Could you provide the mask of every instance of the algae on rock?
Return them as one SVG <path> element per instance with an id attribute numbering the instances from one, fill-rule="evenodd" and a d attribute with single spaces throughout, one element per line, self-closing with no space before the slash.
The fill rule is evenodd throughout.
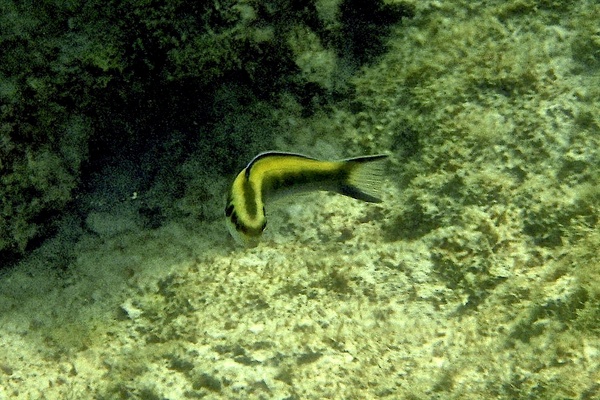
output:
<path id="1" fill-rule="evenodd" d="M 291 0 L 282 1 L 234 0 L 207 2 L 178 1 L 161 4 L 144 1 L 105 2 L 95 1 L 46 2 L 38 5 L 7 0 L 0 3 L 0 99 L 0 163 L 1 185 L 0 255 L 19 256 L 58 230 L 67 206 L 78 200 L 76 215 L 89 212 L 98 196 L 88 194 L 120 164 L 138 165 L 131 175 L 131 192 L 143 190 L 149 202 L 144 212 L 160 215 L 157 220 L 173 217 L 171 204 L 177 202 L 184 217 L 198 211 L 197 207 L 186 208 L 186 186 L 189 166 L 196 165 L 203 182 L 219 182 L 205 193 L 211 202 L 225 174 L 239 167 L 238 160 L 248 158 L 259 148 L 266 149 L 280 133 L 277 119 L 280 97 L 292 95 L 311 114 L 316 106 L 327 103 L 336 90 L 346 90 L 336 54 L 352 43 L 341 41 L 341 30 L 351 28 L 343 16 L 371 18 L 369 13 L 357 13 L 361 3 L 352 1 L 310 2 L 302 6 Z M 253 119 L 254 106 L 261 110 L 262 128 L 249 132 L 240 121 Z M 240 102 L 241 109 L 220 110 L 222 93 Z M 374 39 L 379 24 L 370 20 L 368 26 Z M 388 26 L 403 14 L 398 12 L 382 24 Z M 206 172 L 213 165 L 221 166 L 218 171 Z M 378 0 L 376 10 L 388 7 Z"/>

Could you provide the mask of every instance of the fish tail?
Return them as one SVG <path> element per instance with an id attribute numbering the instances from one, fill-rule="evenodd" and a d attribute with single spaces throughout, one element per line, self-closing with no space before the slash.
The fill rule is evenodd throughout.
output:
<path id="1" fill-rule="evenodd" d="M 343 168 L 346 172 L 338 190 L 341 194 L 367 202 L 378 203 L 382 201 L 380 195 L 385 169 L 385 161 L 388 155 L 381 154 L 381 155 L 362 156 L 345 160 Z"/>

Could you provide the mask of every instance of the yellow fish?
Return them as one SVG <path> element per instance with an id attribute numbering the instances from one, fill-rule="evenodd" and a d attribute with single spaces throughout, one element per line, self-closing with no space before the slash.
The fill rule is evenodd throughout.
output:
<path id="1" fill-rule="evenodd" d="M 324 161 L 298 154 L 279 152 L 266 152 L 258 155 L 237 175 L 228 193 L 225 213 L 228 230 L 236 241 L 247 246 L 255 246 L 266 226 L 265 201 L 280 195 L 316 190 L 330 191 L 368 202 L 382 202 L 378 195 L 384 172 L 384 162 L 388 155 L 370 155 L 336 161 Z"/>

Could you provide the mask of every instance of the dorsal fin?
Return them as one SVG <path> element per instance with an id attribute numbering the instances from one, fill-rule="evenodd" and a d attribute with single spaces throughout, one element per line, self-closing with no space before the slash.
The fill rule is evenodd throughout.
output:
<path id="1" fill-rule="evenodd" d="M 269 151 L 261 153 L 254 157 L 248 164 L 245 169 L 246 178 L 248 178 L 252 167 L 257 162 L 264 158 L 272 156 L 293 156 L 313 160 L 318 160 L 315 158 L 304 155 L 296 153 L 289 152 Z"/>

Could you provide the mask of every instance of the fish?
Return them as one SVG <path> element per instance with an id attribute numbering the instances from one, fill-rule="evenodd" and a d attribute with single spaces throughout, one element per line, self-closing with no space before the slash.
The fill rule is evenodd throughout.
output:
<path id="1" fill-rule="evenodd" d="M 227 194 L 225 213 L 227 228 L 235 241 L 247 247 L 256 247 L 267 224 L 265 203 L 282 196 L 309 191 L 327 191 L 337 193 L 370 203 L 378 203 L 382 201 L 379 195 L 384 175 L 386 154 L 369 155 L 334 161 L 322 160 L 300 154 L 272 151 L 257 154 L 235 178 Z"/>

